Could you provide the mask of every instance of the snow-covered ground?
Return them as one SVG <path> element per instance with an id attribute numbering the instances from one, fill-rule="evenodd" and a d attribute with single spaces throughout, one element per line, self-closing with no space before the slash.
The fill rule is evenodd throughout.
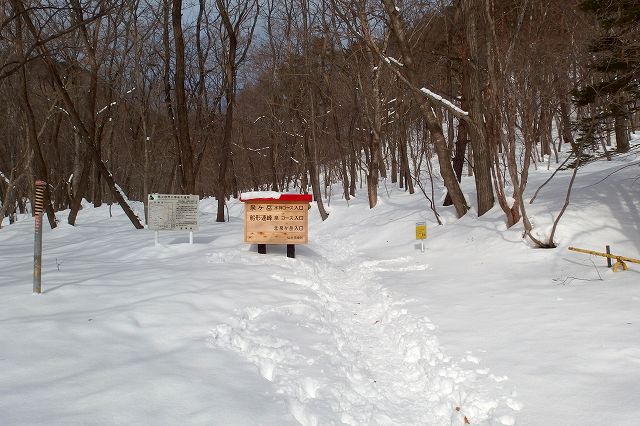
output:
<path id="1" fill-rule="evenodd" d="M 471 425 L 637 425 L 640 419 L 640 265 L 629 264 L 629 271 L 612 273 L 604 259 L 567 251 L 568 245 L 601 251 L 610 243 L 614 253 L 640 258 L 640 169 L 637 165 L 603 177 L 638 159 L 632 154 L 620 160 L 590 164 L 580 171 L 570 206 L 559 227 L 557 250 L 532 249 L 521 237 L 521 224 L 507 231 L 498 206 L 479 219 L 471 214 L 456 221 L 452 210 L 441 208 L 446 225 L 436 226 L 424 198 L 388 185 L 380 191 L 380 206 L 368 210 L 365 190 L 349 204 L 333 196 L 328 220 L 322 223 L 313 207 L 310 222 L 310 244 L 297 248 L 297 259 L 287 259 L 285 246 L 270 246 L 267 256 L 242 243 L 242 204 L 230 203 L 231 223 L 215 224 L 215 201 L 201 201 L 200 229 L 191 246 L 186 233 L 160 233 L 160 245 L 155 248 L 153 231 L 136 231 L 118 208 L 111 219 L 107 207 L 81 210 L 76 228 L 65 224 L 44 231 L 43 295 L 32 295 L 33 220 L 25 218 L 0 230 L 0 425 L 93 425 L 168 424 L 239 425 L 334 424 L 375 425 L 463 425 L 466 419 Z M 528 209 L 539 236 L 547 232 L 563 201 L 570 172 L 561 172 Z M 426 219 L 429 226 L 425 254 L 415 242 L 415 222 Z M 529 188 L 534 191 L 551 171 L 532 171 Z"/>

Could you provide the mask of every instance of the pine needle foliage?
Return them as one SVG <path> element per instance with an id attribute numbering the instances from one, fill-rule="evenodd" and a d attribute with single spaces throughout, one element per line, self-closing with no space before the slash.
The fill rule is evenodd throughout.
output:
<path id="1" fill-rule="evenodd" d="M 640 2 L 636 0 L 585 0 L 580 3 L 580 9 L 594 16 L 601 31 L 591 42 L 588 51 L 590 63 L 588 68 L 591 72 L 586 76 L 585 83 L 572 91 L 574 104 L 583 111 L 576 124 L 580 134 L 578 141 L 586 145 L 595 143 L 605 133 L 615 129 L 618 152 L 626 152 L 629 148 L 626 126 L 630 115 L 639 109 L 640 97 Z"/>

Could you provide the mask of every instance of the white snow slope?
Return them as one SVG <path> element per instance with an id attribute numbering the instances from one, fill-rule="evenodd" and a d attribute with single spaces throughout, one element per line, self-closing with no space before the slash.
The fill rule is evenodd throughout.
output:
<path id="1" fill-rule="evenodd" d="M 580 171 L 572 202 L 559 227 L 557 250 L 534 249 L 522 240 L 520 224 L 507 231 L 499 207 L 478 218 L 472 213 L 457 221 L 450 209 L 440 208 L 447 224 L 436 227 L 422 195 L 409 195 L 399 188 L 380 189 L 380 205 L 371 211 L 364 195 L 347 203 L 333 197 L 328 221 L 321 222 L 314 207 L 311 212 L 309 245 L 297 247 L 297 259 L 287 259 L 285 246 L 270 246 L 267 256 L 242 243 L 242 204 L 231 202 L 231 223 L 215 224 L 215 201 L 201 201 L 200 229 L 189 246 L 187 233 L 160 233 L 160 246 L 154 247 L 153 231 L 135 231 L 120 210 L 84 208 L 75 228 L 63 223 L 56 230 L 44 229 L 43 295 L 32 295 L 33 220 L 25 218 L 0 230 L 0 425 L 183 425 L 339 425 L 463 425 L 466 421 L 473 425 L 637 425 L 640 412 L 640 265 L 629 264 L 629 271 L 612 273 L 604 259 L 567 251 L 569 245 L 602 251 L 610 243 L 614 253 L 640 258 L 639 166 L 628 167 L 602 180 L 606 175 L 637 160 L 632 154 L 621 160 L 591 164 Z M 561 172 L 528 208 L 539 236 L 546 234 L 563 201 L 570 172 Z M 415 222 L 427 219 L 429 228 L 425 254 L 414 239 Z M 552 172 L 541 170 L 532 172 L 530 187 L 533 191 Z"/>

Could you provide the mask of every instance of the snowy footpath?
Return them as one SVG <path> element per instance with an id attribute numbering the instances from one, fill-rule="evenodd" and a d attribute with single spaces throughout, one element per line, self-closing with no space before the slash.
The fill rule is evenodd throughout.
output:
<path id="1" fill-rule="evenodd" d="M 212 333 L 211 344 L 234 351 L 255 365 L 260 374 L 274 385 L 276 392 L 284 397 L 295 419 L 303 425 L 334 424 L 365 425 L 385 425 L 514 424 L 514 414 L 521 406 L 510 394 L 505 377 L 496 376 L 478 365 L 478 359 L 470 355 L 459 361 L 453 360 L 442 351 L 430 319 L 413 315 L 404 307 L 406 301 L 394 299 L 381 284 L 377 271 L 425 271 L 429 265 L 410 257 L 398 257 L 385 260 L 367 260 L 360 256 L 348 238 L 323 237 L 316 233 L 312 238 L 315 257 L 299 256 L 295 260 L 267 255 L 258 259 L 254 253 L 234 253 L 212 256 L 211 262 L 221 262 L 238 269 L 257 262 L 277 263 L 285 272 L 274 274 L 270 278 L 310 289 L 310 294 L 302 300 L 264 306 L 252 306 L 241 311 L 227 323 L 218 325 Z"/>
<path id="2" fill-rule="evenodd" d="M 568 245 L 601 251 L 609 243 L 614 253 L 640 258 L 640 188 L 637 150 L 620 160 L 590 164 L 579 173 L 572 201 L 557 231 L 557 250 L 535 250 L 522 237 L 521 223 L 507 230 L 499 206 L 479 218 L 473 212 L 458 220 L 452 208 L 439 208 L 445 225 L 437 226 L 423 196 L 389 185 L 375 209 L 369 209 L 366 197 L 331 200 L 329 218 L 322 222 L 314 205 L 309 214 L 309 244 L 297 247 L 296 259 L 287 259 L 285 246 L 270 246 L 266 256 L 243 242 L 243 204 L 233 199 L 229 204 L 230 222 L 215 223 L 216 200 L 200 201 L 200 228 L 190 245 L 188 234 L 162 232 L 156 247 L 152 230 L 134 230 L 121 209 L 85 205 L 75 226 L 66 225 L 65 211 L 57 214 L 61 224 L 54 230 L 43 227 L 42 295 L 32 295 L 33 247 L 33 218 L 23 216 L 0 229 L 0 426 L 41 425 L 212 425 L 233 426 L 336 425 L 417 425 L 634 426 L 640 424 L 640 267 L 630 263 L 628 271 L 613 273 L 603 259 L 568 251 Z M 571 172 L 560 172 L 527 208 L 539 237 L 547 234 L 565 198 Z M 424 254 L 415 242 L 415 223 L 427 220 L 428 232 Z M 553 171 L 532 171 L 530 185 L 533 192 Z M 464 179 L 462 188 L 473 201 L 473 179 Z M 143 205 L 134 201 L 133 208 L 142 216 Z"/>

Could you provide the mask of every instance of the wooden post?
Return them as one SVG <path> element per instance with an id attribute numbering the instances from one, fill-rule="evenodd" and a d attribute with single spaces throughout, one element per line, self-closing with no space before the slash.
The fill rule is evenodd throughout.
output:
<path id="1" fill-rule="evenodd" d="M 258 253 L 261 254 L 266 254 L 266 244 L 258 244 Z"/>
<path id="2" fill-rule="evenodd" d="M 35 190 L 34 207 L 35 219 L 34 252 L 33 294 L 41 294 L 41 273 L 42 251 L 42 215 L 44 207 L 45 182 L 41 180 L 37 180 L 35 183 Z"/>
<path id="3" fill-rule="evenodd" d="M 612 266 L 612 259 L 609 257 L 607 257 L 607 265 L 610 269 Z M 606 245 L 606 253 L 610 255 L 611 253 L 610 249 L 610 245 Z"/>
<path id="4" fill-rule="evenodd" d="M 287 244 L 287 257 L 291 258 L 295 258 L 295 245 L 293 244 Z"/>

